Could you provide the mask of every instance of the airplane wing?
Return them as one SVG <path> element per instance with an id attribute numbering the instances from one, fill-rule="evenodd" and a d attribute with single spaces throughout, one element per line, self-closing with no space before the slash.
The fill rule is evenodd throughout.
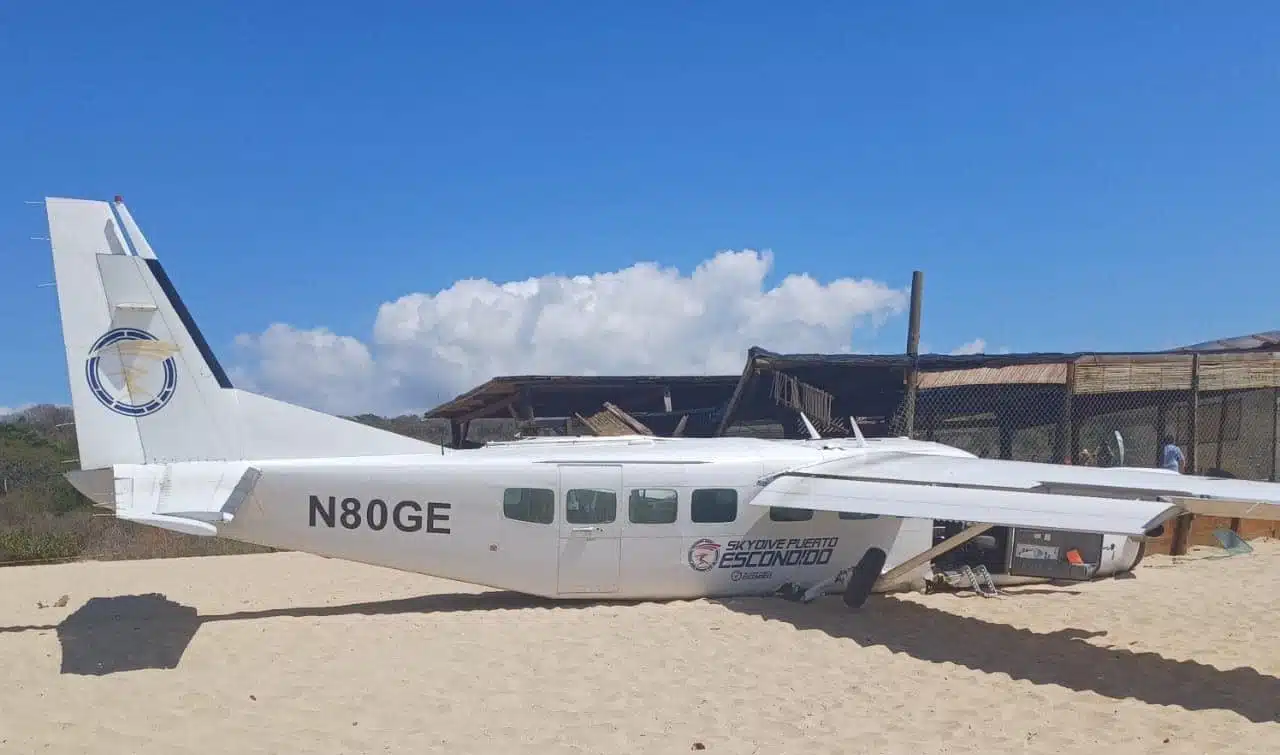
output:
<path id="1" fill-rule="evenodd" d="M 1140 536 L 1182 512 L 1246 518 L 1280 520 L 1280 484 L 1184 475 L 1158 469 L 1100 468 L 955 456 L 904 453 L 833 460 L 775 474 L 752 501 L 756 505 L 830 510 L 900 517 L 945 519 L 993 524 Z"/>

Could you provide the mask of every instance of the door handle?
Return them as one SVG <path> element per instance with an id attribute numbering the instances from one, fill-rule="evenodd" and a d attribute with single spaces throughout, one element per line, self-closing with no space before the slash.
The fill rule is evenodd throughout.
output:
<path id="1" fill-rule="evenodd" d="M 571 531 L 577 533 L 589 533 L 599 531 L 601 531 L 600 528 L 592 526 L 577 526 L 573 527 Z"/>

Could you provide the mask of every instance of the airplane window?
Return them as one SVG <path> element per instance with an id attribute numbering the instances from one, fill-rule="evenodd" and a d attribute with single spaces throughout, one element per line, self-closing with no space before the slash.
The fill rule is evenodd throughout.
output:
<path id="1" fill-rule="evenodd" d="M 552 523 L 554 516 L 555 496 L 553 491 L 548 489 L 537 489 L 516 488 L 504 490 L 503 513 L 506 518 L 519 521 L 546 524 Z"/>
<path id="2" fill-rule="evenodd" d="M 692 521 L 696 523 L 725 523 L 735 521 L 737 512 L 737 491 L 733 489 L 699 489 L 692 492 L 690 508 Z"/>
<path id="3" fill-rule="evenodd" d="M 631 491 L 629 502 L 629 519 L 631 523 L 654 524 L 674 523 L 677 518 L 677 510 L 678 498 L 676 490 L 666 489 L 637 489 Z"/>
<path id="4" fill-rule="evenodd" d="M 770 507 L 769 517 L 771 521 L 779 522 L 796 521 L 807 521 L 812 519 L 814 514 L 813 510 L 807 509 L 800 509 L 781 507 Z"/>
<path id="5" fill-rule="evenodd" d="M 874 519 L 878 518 L 878 515 L 865 513 L 839 511 L 839 519 L 844 520 L 857 520 Z"/>
<path id="6" fill-rule="evenodd" d="M 615 492 L 608 490 L 584 489 L 571 489 L 566 494 L 566 521 L 572 524 L 600 524 L 613 522 L 616 517 L 617 496 Z"/>

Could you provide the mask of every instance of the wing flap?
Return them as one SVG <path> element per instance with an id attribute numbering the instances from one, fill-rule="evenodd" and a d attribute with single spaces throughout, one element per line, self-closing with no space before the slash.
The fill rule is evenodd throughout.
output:
<path id="1" fill-rule="evenodd" d="M 750 502 L 755 505 L 815 509 L 910 518 L 942 519 L 1010 526 L 1141 536 L 1182 511 L 1178 506 L 1158 501 L 1140 501 L 1036 492 L 935 486 L 887 481 L 867 481 L 842 478 L 784 475 L 771 480 Z"/>
<path id="2" fill-rule="evenodd" d="M 1160 469 L 1092 467 L 979 458 L 969 455 L 903 453 L 867 455 L 832 460 L 782 473 L 834 477 L 854 480 L 887 481 L 986 489 L 1020 490 L 1118 498 L 1207 498 L 1280 505 L 1280 483 L 1186 475 Z"/>

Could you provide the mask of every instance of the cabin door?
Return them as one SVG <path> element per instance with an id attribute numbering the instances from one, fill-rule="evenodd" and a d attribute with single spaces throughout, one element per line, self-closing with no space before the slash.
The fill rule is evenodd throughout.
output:
<path id="1" fill-rule="evenodd" d="M 558 517 L 560 523 L 558 592 L 562 594 L 577 593 L 612 593 L 618 590 L 620 558 L 620 516 L 626 513 L 619 510 L 623 504 L 621 467 L 616 465 L 561 465 L 560 470 L 560 497 L 562 516 Z"/>

